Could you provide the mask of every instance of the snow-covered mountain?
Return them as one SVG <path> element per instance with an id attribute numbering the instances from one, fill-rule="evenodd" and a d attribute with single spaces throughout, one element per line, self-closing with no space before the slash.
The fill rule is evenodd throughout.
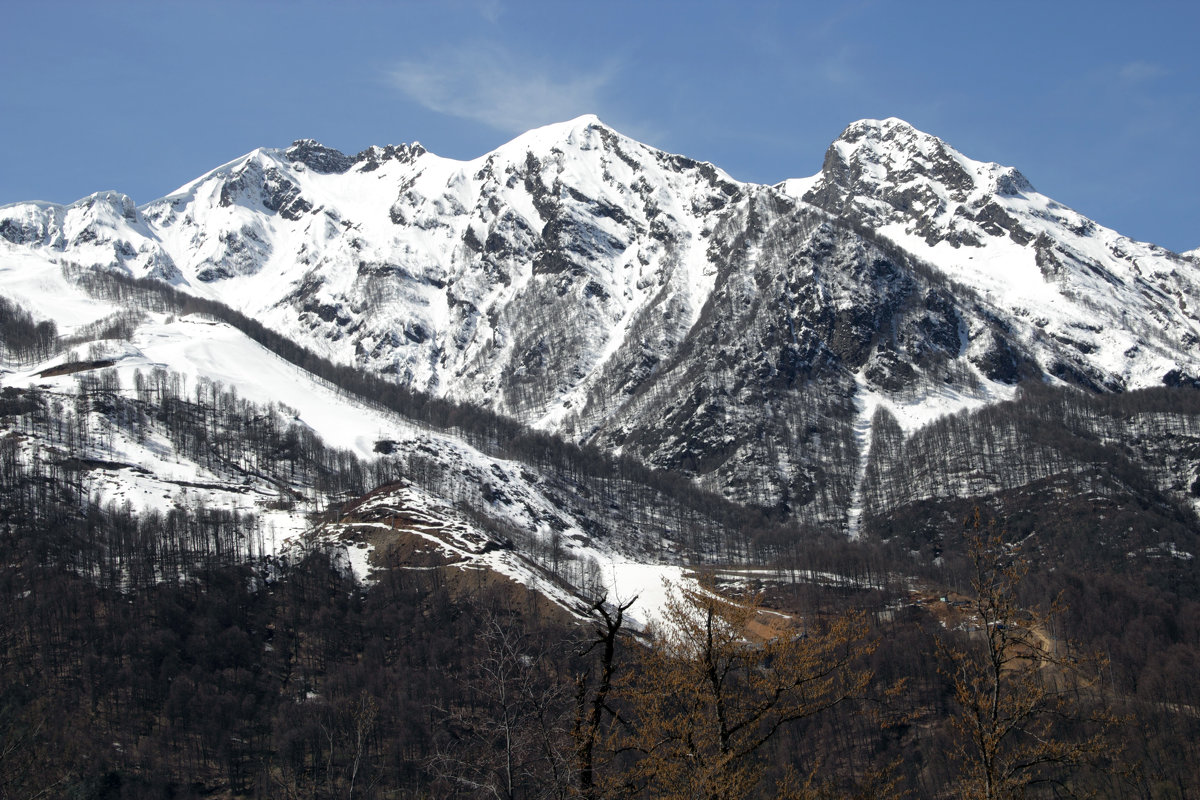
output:
<path id="1" fill-rule="evenodd" d="M 599 502 L 594 477 L 577 474 L 570 479 L 473 446 L 461 432 L 434 430 L 369 399 L 351 396 L 267 349 L 235 327 L 205 315 L 142 311 L 121 337 L 107 329 L 122 306 L 89 297 L 84 288 L 38 263 L 8 262 L 3 271 L 6 292 L 56 303 L 73 324 L 62 353 L 17 362 L 0 357 L 0 460 L 7 466 L 0 494 L 23 484 L 61 482 L 72 504 L 95 509 L 122 508 L 161 519 L 211 512 L 230 515 L 235 529 L 223 545 L 227 556 L 300 555 L 315 544 L 330 548 L 361 581 L 392 563 L 391 550 L 411 541 L 462 569 L 485 569 L 542 593 L 569 611 L 579 612 L 575 591 L 605 589 L 615 597 L 658 597 L 662 578 L 681 579 L 679 524 L 658 513 L 655 521 L 628 500 L 629 491 L 609 482 Z M 646 601 L 630 612 L 636 621 L 650 621 L 658 606 Z M 656 494 L 632 481 L 632 492 Z M 692 514 L 702 527 L 713 522 Z"/>
<path id="2" fill-rule="evenodd" d="M 290 795 L 466 795 L 505 778 L 461 765 L 517 763 L 531 793 L 564 794 L 580 769 L 644 796 L 644 767 L 611 753 L 576 759 L 579 703 L 624 714 L 642 699 L 627 677 L 664 662 L 651 648 L 686 637 L 689 598 L 754 598 L 746 639 L 793 637 L 819 662 L 854 662 L 831 676 L 839 696 L 886 693 L 905 681 L 904 718 L 852 698 L 779 734 L 794 764 L 748 754 L 746 775 L 803 770 L 825 794 L 869 794 L 877 783 L 948 797 L 961 767 L 920 749 L 955 734 L 929 635 L 941 651 L 973 649 L 975 593 L 1021 602 L 1014 625 L 1080 660 L 1053 662 L 1082 705 L 1054 722 L 1054 741 L 1120 739 L 1134 771 L 1115 784 L 1102 769 L 1051 774 L 1103 794 L 1186 784 L 1199 733 L 1193 663 L 1200 658 L 1200 379 L 1199 258 L 1128 240 L 1039 194 L 1016 170 L 973 160 L 898 120 L 855 122 L 831 146 L 820 174 L 769 186 L 736 182 L 715 167 L 639 145 L 589 117 L 532 132 L 473 162 L 446 161 L 413 144 L 344 155 L 310 141 L 242 156 L 146 206 L 110 191 L 64 206 L 32 202 L 0 207 L 0 637 L 0 728 L 22 759 L 0 759 L 5 785 L 64 795 L 244 796 L 271 785 Z M 1105 732 L 1089 711 L 1112 702 L 1138 717 Z M 913 769 L 862 770 L 899 754 Z M 980 574 L 1001 575 L 1000 589 L 975 592 Z M 791 745 L 840 731 L 813 753 Z M 514 734 L 494 746 L 498 719 Z M 1037 606 L 1062 610 L 1040 626 Z"/>
<path id="3" fill-rule="evenodd" d="M 1018 381 L 1034 377 L 1106 392 L 1200 379 L 1200 273 L 1194 260 L 1125 238 L 1040 195 L 1015 169 L 975 161 L 899 120 L 854 122 L 830 147 L 819 175 L 766 186 L 736 182 L 716 167 L 635 143 L 590 116 L 532 131 L 471 162 L 443 160 L 417 144 L 372 148 L 351 157 L 305 139 L 284 150 L 255 150 L 142 207 L 116 193 L 100 193 L 70 205 L 20 204 L 0 208 L 0 259 L 127 271 L 164 280 L 192 293 L 221 301 L 336 361 L 366 368 L 421 391 L 484 406 L 530 425 L 693 476 L 734 500 L 780 509 L 787 517 L 854 528 L 876 410 L 884 407 L 908 433 L 945 413 L 1010 398 Z M 52 318 L 54 304 L 0 283 L 0 289 Z"/>
<path id="4" fill-rule="evenodd" d="M 971 160 L 934 137 L 921 133 L 898 119 L 855 122 L 829 147 L 821 174 L 803 190 L 804 199 L 901 245 L 906 251 L 935 266 L 942 275 L 981 296 L 1011 331 L 1006 344 L 1022 346 L 1046 372 L 1078 385 L 1115 390 L 1156 385 L 1177 369 L 1194 376 L 1194 347 L 1200 313 L 1196 306 L 1198 283 L 1195 269 L 1180 256 L 1157 246 L 1132 241 L 1043 196 L 1014 168 Z M 983 375 L 1003 380 L 1012 374 L 989 357 Z M 982 356 L 992 343 L 973 337 L 968 348 Z"/>

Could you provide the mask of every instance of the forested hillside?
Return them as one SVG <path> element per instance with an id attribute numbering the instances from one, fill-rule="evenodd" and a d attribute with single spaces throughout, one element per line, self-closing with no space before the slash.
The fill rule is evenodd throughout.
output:
<path id="1" fill-rule="evenodd" d="M 761 586 L 766 607 L 787 617 L 716 604 L 709 610 L 743 630 L 726 640 L 724 702 L 753 716 L 762 698 L 755 658 L 764 635 L 802 648 L 770 657 L 797 670 L 838 664 L 837 683 L 772 707 L 728 755 L 710 741 L 705 771 L 691 772 L 685 750 L 640 751 L 656 730 L 703 731 L 707 717 L 678 716 L 690 704 L 711 707 L 701 679 L 672 686 L 667 705 L 643 716 L 649 669 L 680 675 L 693 645 L 657 641 L 632 621 L 615 627 L 623 597 L 603 594 L 604 575 L 561 539 L 531 535 L 502 512 L 505 495 L 527 490 L 402 439 L 379 438 L 374 461 L 326 445 L 285 406 L 258 405 L 219 385 L 160 370 L 126 372 L 104 351 L 44 371 L 74 388 L 9 386 L 0 396 L 4 606 L 3 773 L 7 796 L 178 797 L 505 796 L 667 796 L 669 774 L 741 796 L 960 795 L 975 762 L 952 746 L 961 707 L 951 664 L 976 644 L 981 629 L 967 544 L 989 519 L 1028 570 L 1013 586 L 1011 616 L 1042 608 L 1049 616 L 1030 627 L 1048 654 L 1101 654 L 1102 662 L 1068 660 L 1045 671 L 1087 666 L 1072 722 L 1042 732 L 1085 748 L 1047 774 L 1106 796 L 1189 796 L 1197 703 L 1190 669 L 1200 652 L 1199 597 L 1189 441 L 1197 409 L 1194 389 L 1169 388 L 1105 397 L 1029 385 L 1010 403 L 949 417 L 907 438 L 882 411 L 875 417 L 859 541 L 731 504 L 628 461 L 615 461 L 467 408 L 396 390 L 352 370 L 334 367 L 280 341 L 280 354 L 321 374 L 347 401 L 377 403 L 523 464 L 528 482 L 601 543 L 638 548 L 659 542 L 646 556 L 713 565 L 716 584 L 745 604 Z M 558 601 L 469 563 L 416 533 L 438 506 L 404 507 L 411 490 L 449 499 L 440 519 L 481 533 L 482 550 L 509 552 L 562 588 Z M 139 314 L 208 314 L 272 341 L 248 319 L 157 286 L 105 278 L 91 290 L 127 304 L 129 315 L 94 332 L 98 341 L 132 333 Z M 134 446 L 160 450 L 188 468 L 157 511 L 112 494 L 143 478 Z M 314 535 L 273 543 L 273 513 L 305 518 Z M 15 333 L 6 346 L 34 362 L 72 345 L 52 335 L 24 352 Z M 348 555 L 370 540 L 366 585 Z M 265 502 L 237 507 L 228 499 L 250 491 Z M 38 327 L 27 323 L 8 329 L 26 337 Z"/>

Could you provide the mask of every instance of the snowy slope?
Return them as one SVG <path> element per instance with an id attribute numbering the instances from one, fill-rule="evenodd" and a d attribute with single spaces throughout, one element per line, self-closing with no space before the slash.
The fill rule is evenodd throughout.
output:
<path id="1" fill-rule="evenodd" d="M 1175 369 L 1195 375 L 1194 344 L 1200 334 L 1200 284 L 1194 265 L 1163 248 L 1130 240 L 1035 191 L 1027 179 L 1011 167 L 976 161 L 898 119 L 854 122 L 830 148 L 821 174 L 802 190 L 805 199 L 878 232 L 981 297 L 985 306 L 1005 321 L 1014 342 L 1025 347 L 1051 375 L 1098 388 L 1125 389 L 1157 385 Z M 980 354 L 992 344 L 971 329 L 969 347 Z"/>
<path id="2" fill-rule="evenodd" d="M 36 390 L 64 425 L 88 432 L 68 451 L 38 433 L 38 427 L 9 420 L 0 425 L 0 437 L 14 424 L 27 458 L 87 461 L 81 492 L 100 503 L 128 504 L 135 510 L 208 507 L 241 513 L 261 540 L 256 547 L 267 553 L 286 553 L 316 539 L 338 548 L 362 579 L 369 579 L 371 548 L 361 529 L 315 524 L 308 514 L 328 502 L 302 480 L 285 486 L 269 476 L 240 467 L 241 460 L 204 466 L 179 454 L 166 430 L 155 423 L 154 406 L 142 404 L 142 421 L 106 409 L 111 403 L 81 401 L 84 381 L 92 398 L 114 394 L 136 401 L 141 380 L 158 371 L 168 373 L 184 398 L 202 386 L 232 392 L 264 413 L 279 415 L 281 425 L 296 424 L 315 432 L 327 446 L 341 448 L 367 464 L 382 459 L 377 442 L 388 441 L 394 470 L 408 471 L 408 454 L 418 454 L 454 480 L 427 490 L 411 483 L 402 491 L 405 506 L 427 520 L 431 529 L 457 531 L 456 538 L 437 540 L 463 557 L 462 568 L 487 567 L 541 592 L 575 613 L 582 599 L 529 555 L 554 537 L 561 560 L 595 565 L 587 590 L 625 597 L 646 596 L 631 615 L 644 623 L 652 619 L 662 577 L 684 580 L 682 567 L 648 561 L 644 551 L 628 552 L 584 502 L 563 502 L 562 488 L 515 462 L 486 455 L 453 436 L 424 429 L 395 414 L 347 396 L 268 351 L 229 325 L 201 316 L 145 313 L 128 341 L 105 339 L 80 344 L 44 362 L 0 365 L 0 389 Z M 78 286 L 41 264 L 8 262 L 4 292 L 56 322 L 67 335 L 78 331 L 116 309 L 89 299 Z M 524 547 L 498 546 L 497 530 L 520 530 L 529 536 Z M 309 500 L 281 506 L 280 498 L 289 495 Z"/>

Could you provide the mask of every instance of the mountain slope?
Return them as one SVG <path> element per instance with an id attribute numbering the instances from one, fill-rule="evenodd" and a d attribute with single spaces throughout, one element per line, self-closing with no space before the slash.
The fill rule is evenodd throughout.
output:
<path id="1" fill-rule="evenodd" d="M 855 224 L 876 231 L 981 296 L 1013 332 L 1005 344 L 1021 344 L 1049 374 L 1090 388 L 1112 390 L 1157 385 L 1176 369 L 1194 375 L 1194 359 L 1190 354 L 1200 335 L 1197 273 L 1192 263 L 1162 248 L 1129 240 L 1036 192 L 1027 179 L 1014 169 L 970 160 L 936 138 L 920 132 L 898 119 L 856 122 L 829 148 L 821 174 L 802 197 Z"/>
<path id="2" fill-rule="evenodd" d="M 7 335 L 0 335 L 0 457 L 8 470 L 0 479 L 0 497 L 28 486 L 61 484 L 79 496 L 73 505 L 171 517 L 195 510 L 235 514 L 238 546 L 224 545 L 226 557 L 303 553 L 316 541 L 334 548 L 361 579 L 387 562 L 373 551 L 394 537 L 379 536 L 380 519 L 355 519 L 367 505 L 353 500 L 372 490 L 372 503 L 405 509 L 399 516 L 422 521 L 405 528 L 455 559 L 461 569 L 485 568 L 536 589 L 574 613 L 579 605 L 578 591 L 642 598 L 630 617 L 644 623 L 654 616 L 662 577 L 684 578 L 679 562 L 726 551 L 728 517 L 650 476 L 547 441 L 521 447 L 486 422 L 461 420 L 438 423 L 397 410 L 393 398 L 351 390 L 311 371 L 321 363 L 303 352 L 273 350 L 248 335 L 247 321 L 212 304 L 189 314 L 190 299 L 156 285 L 83 274 L 77 284 L 35 263 L 24 272 L 10 262 L 5 288 L 64 309 L 86 309 L 96 318 L 60 319 L 71 331 L 64 351 L 15 361 L 5 357 Z M 51 294 L 37 278 L 54 277 Z M 120 331 L 104 322 L 121 318 Z"/>
<path id="3" fill-rule="evenodd" d="M 1014 169 L 977 162 L 898 120 L 854 122 L 830 148 L 820 175 L 771 187 L 739 183 L 712 166 L 656 150 L 622 136 L 590 116 L 530 132 L 472 162 L 444 160 L 415 145 L 369 149 L 351 157 L 306 140 L 284 150 L 256 150 L 139 209 L 121 194 L 98 194 L 70 206 L 27 204 L 0 208 L 0 242 L 5 257 L 158 277 L 194 294 L 222 301 L 335 361 L 362 366 L 410 387 L 486 407 L 531 425 L 686 474 L 736 500 L 809 522 L 855 528 L 875 409 L 885 407 L 910 433 L 943 413 L 1009 399 L 1017 382 L 1036 377 L 1104 392 L 1194 381 L 1200 376 L 1197 267 L 1191 260 L 1120 236 L 1043 197 Z"/>

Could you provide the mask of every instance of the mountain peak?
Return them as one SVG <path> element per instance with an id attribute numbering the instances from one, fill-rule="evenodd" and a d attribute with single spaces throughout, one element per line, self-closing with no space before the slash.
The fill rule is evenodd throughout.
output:
<path id="1" fill-rule="evenodd" d="M 906 121 L 897 117 L 890 117 L 882 119 L 865 118 L 853 122 L 846 126 L 838 139 L 854 139 L 870 133 L 884 133 L 896 130 L 905 131 L 928 136 L 923 133 Z"/>
<path id="2" fill-rule="evenodd" d="M 595 113 L 588 113 L 579 116 L 571 120 L 568 120 L 565 124 L 575 127 L 588 127 L 594 125 L 599 125 L 607 128 Z"/>
<path id="3" fill-rule="evenodd" d="M 572 132 L 585 131 L 594 127 L 598 127 L 611 130 L 611 127 L 602 122 L 597 115 L 591 113 L 587 113 L 559 123 L 554 123 L 543 127 L 542 129 L 559 129 L 569 133 Z"/>
<path id="4" fill-rule="evenodd" d="M 293 162 L 302 163 L 311 170 L 323 174 L 338 174 L 346 172 L 354 163 L 354 158 L 332 148 L 327 147 L 312 139 L 298 139 L 285 151 L 287 158 Z"/>
<path id="5" fill-rule="evenodd" d="M 890 117 L 885 119 L 862 119 L 848 125 L 837 138 L 835 142 L 862 146 L 875 147 L 885 144 L 904 150 L 918 152 L 928 152 L 949 147 L 940 138 L 921 131 L 902 119 Z"/>
<path id="6" fill-rule="evenodd" d="M 586 150 L 595 147 L 601 137 L 620 136 L 617 132 L 603 122 L 594 114 L 585 114 L 572 119 L 543 126 L 521 134 L 499 149 L 516 149 L 524 151 L 541 151 L 568 146 Z"/>
<path id="7" fill-rule="evenodd" d="M 81 213 L 95 219 L 105 219 L 112 221 L 123 219 L 129 222 L 138 222 L 137 208 L 133 200 L 126 194 L 112 190 L 107 190 L 94 193 L 78 200 L 66 207 L 67 211 Z"/>
<path id="8" fill-rule="evenodd" d="M 826 156 L 826 167 L 836 166 L 837 161 L 867 165 L 866 172 L 874 178 L 901 184 L 921 175 L 937 181 L 950 189 L 965 192 L 979 191 L 1010 196 L 1036 191 L 1028 179 L 1015 168 L 969 158 L 936 136 L 923 132 L 902 119 L 891 117 L 882 120 L 864 119 L 850 124 L 834 142 Z M 832 155 L 835 164 L 829 164 Z"/>
<path id="9" fill-rule="evenodd" d="M 894 117 L 881 120 L 863 119 L 849 125 L 827 150 L 821 174 L 806 194 L 805 199 L 838 214 L 847 203 L 874 205 L 887 196 L 895 212 L 905 215 L 926 216 L 965 202 L 985 204 L 990 196 L 1014 197 L 1035 192 L 1032 184 L 1015 168 L 969 158 L 936 136 L 922 132 L 903 120 Z"/>

